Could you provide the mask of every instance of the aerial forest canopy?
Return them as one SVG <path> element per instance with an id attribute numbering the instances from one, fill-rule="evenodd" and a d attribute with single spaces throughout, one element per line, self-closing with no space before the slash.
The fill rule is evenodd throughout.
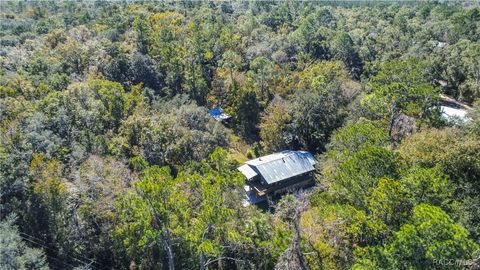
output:
<path id="1" fill-rule="evenodd" d="M 0 269 L 426 269 L 462 269 L 480 267 L 480 8 L 476 2 L 409 2 L 197 1 L 154 2 L 144 1 L 0 1 Z M 314 189 L 271 202 L 269 209 L 244 204 L 244 176 L 236 169 L 243 161 L 288 149 L 309 151 L 317 158 Z M 445 99 L 465 109 L 464 117 L 445 117 Z M 219 107 L 232 119 L 217 122 L 208 112 Z"/>

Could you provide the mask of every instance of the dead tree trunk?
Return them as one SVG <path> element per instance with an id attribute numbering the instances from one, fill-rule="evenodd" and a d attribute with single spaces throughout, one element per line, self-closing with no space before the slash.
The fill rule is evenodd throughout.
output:
<path id="1" fill-rule="evenodd" d="M 201 252 L 200 255 L 200 270 L 205 270 L 206 268 L 205 256 L 203 252 Z"/>
<path id="2" fill-rule="evenodd" d="M 154 207 L 149 198 L 142 193 L 138 188 L 137 190 L 137 194 L 141 195 L 147 202 L 149 205 L 153 214 L 155 221 L 158 225 L 158 226 L 162 226 L 162 224 L 166 223 L 166 225 L 163 225 L 165 229 L 163 236 L 159 241 L 164 242 L 165 248 L 167 254 L 168 268 L 170 270 L 174 270 L 174 260 L 172 244 L 171 240 L 171 236 L 168 225 L 169 223 L 168 219 L 164 222 L 162 222 L 157 212 Z"/>
<path id="3" fill-rule="evenodd" d="M 168 263 L 169 270 L 174 270 L 174 261 L 173 252 L 172 248 L 171 237 L 169 229 L 167 229 L 165 233 L 165 248 L 167 253 Z"/>
<path id="4" fill-rule="evenodd" d="M 301 238 L 300 219 L 300 212 L 295 219 L 294 222 L 294 227 L 295 233 L 293 241 L 293 246 L 294 252 L 298 253 L 297 254 L 300 266 L 301 269 L 308 270 L 303 254 L 301 250 Z"/>

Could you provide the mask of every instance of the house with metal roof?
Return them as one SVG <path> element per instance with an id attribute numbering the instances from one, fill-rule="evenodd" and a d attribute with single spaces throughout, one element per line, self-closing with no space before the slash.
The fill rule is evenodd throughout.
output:
<path id="1" fill-rule="evenodd" d="M 302 188 L 310 187 L 314 185 L 314 165 L 317 163 L 311 153 L 304 151 L 295 151 L 288 150 L 261 157 L 248 161 L 237 169 L 246 177 L 246 184 L 245 189 L 249 202 L 253 204 L 267 200 L 268 197 L 275 197 L 284 193 L 292 192 Z"/>

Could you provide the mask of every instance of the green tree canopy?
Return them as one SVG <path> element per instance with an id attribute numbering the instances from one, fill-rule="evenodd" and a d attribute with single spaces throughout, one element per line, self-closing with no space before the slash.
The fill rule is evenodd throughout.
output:
<path id="1" fill-rule="evenodd" d="M 41 249 L 29 247 L 24 240 L 18 229 L 14 224 L 14 220 L 13 216 L 11 216 L 0 222 L 0 268 L 5 270 L 22 269 L 39 269 L 44 270 L 49 269 L 44 252 Z"/>

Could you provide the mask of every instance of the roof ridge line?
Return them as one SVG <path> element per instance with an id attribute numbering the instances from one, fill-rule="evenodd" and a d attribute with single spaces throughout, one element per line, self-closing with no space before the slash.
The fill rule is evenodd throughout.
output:
<path id="1" fill-rule="evenodd" d="M 247 164 L 251 166 L 256 166 L 254 167 L 270 163 L 274 161 L 276 161 L 280 159 L 282 159 L 289 156 L 294 154 L 299 151 L 294 151 L 290 150 L 288 154 L 286 156 L 276 159 L 274 159 L 266 161 L 263 163 L 257 165 L 253 165 L 246 163 L 244 164 Z M 272 154 L 270 155 L 280 154 L 283 152 L 279 152 L 277 153 Z M 260 158 L 262 157 L 258 157 L 259 161 L 263 161 Z"/>

